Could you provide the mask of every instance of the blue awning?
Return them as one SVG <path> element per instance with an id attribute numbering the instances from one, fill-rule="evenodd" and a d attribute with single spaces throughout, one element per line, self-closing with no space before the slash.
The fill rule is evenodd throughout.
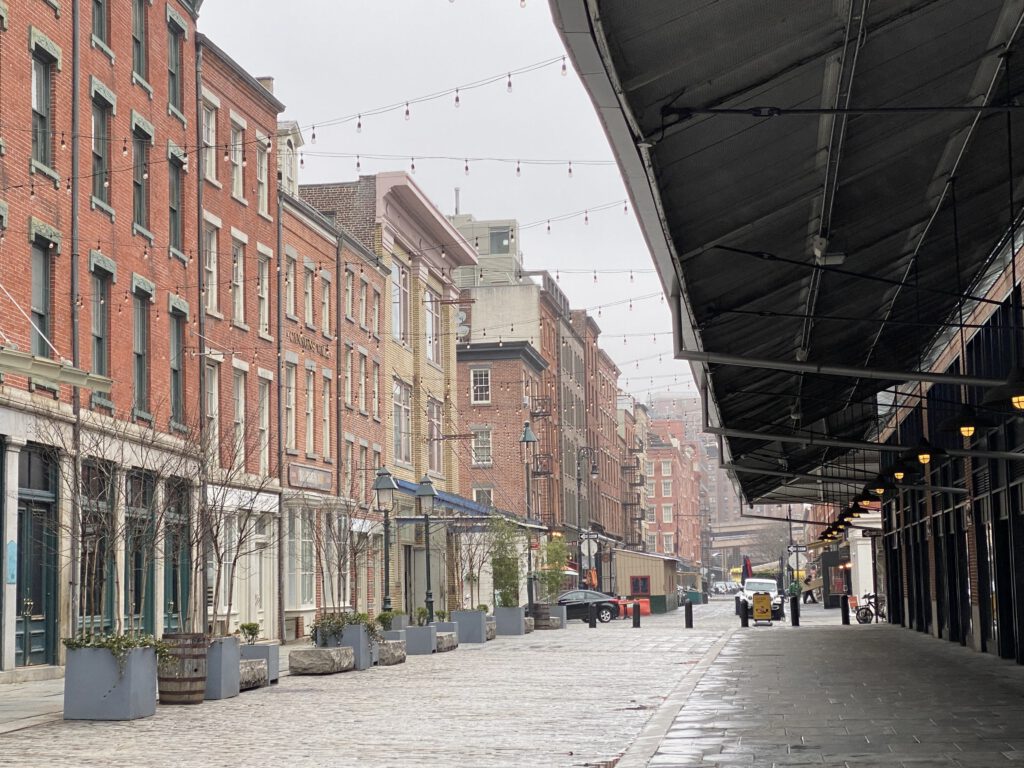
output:
<path id="1" fill-rule="evenodd" d="M 537 528 L 546 530 L 548 528 L 540 520 L 520 518 L 506 511 L 484 505 L 456 494 L 436 489 L 435 507 L 445 507 L 459 512 L 467 516 L 475 517 L 488 518 L 494 515 L 499 515 L 508 519 L 515 524 L 530 528 Z M 398 478 L 395 478 L 400 493 L 410 496 L 414 495 L 419 484 Z"/>

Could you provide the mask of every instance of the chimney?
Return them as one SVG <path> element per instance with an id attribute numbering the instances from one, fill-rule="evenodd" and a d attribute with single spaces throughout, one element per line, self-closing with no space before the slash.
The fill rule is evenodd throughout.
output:
<path id="1" fill-rule="evenodd" d="M 274 94 L 274 78 L 269 76 L 265 76 L 256 78 L 260 85 L 264 87 L 270 94 Z"/>

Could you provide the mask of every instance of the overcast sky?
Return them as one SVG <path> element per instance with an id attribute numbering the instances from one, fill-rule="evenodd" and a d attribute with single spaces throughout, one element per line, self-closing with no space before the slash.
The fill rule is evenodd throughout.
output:
<path id="1" fill-rule="evenodd" d="M 415 179 L 445 215 L 454 212 L 454 188 L 461 188 L 460 211 L 481 218 L 514 218 L 524 225 L 541 222 L 522 231 L 519 244 L 527 268 L 555 271 L 574 308 L 591 308 L 603 331 L 603 346 L 623 370 L 619 385 L 645 402 L 650 391 L 686 391 L 692 387 L 687 364 L 671 359 L 670 314 L 633 212 L 624 213 L 625 189 L 588 96 L 571 66 L 563 78 L 560 62 L 512 76 L 512 92 L 508 92 L 506 74 L 565 54 L 545 1 L 500 0 L 248 0 L 239 14 L 240 0 L 206 0 L 198 27 L 253 75 L 275 77 L 275 95 L 288 106 L 283 118 L 297 120 L 304 128 L 306 143 L 301 182 L 347 181 L 357 177 L 356 158 L 323 155 L 361 154 L 361 173 L 408 169 L 415 156 Z M 410 103 L 410 118 L 406 121 L 404 102 L 497 76 L 499 82 L 460 90 L 458 109 L 451 94 L 426 103 Z M 473 161 L 465 174 L 465 157 L 558 161 L 548 167 L 523 162 L 517 178 L 514 163 Z M 552 224 L 548 235 L 546 220 L 608 204 L 612 207 Z M 399 104 L 395 111 L 370 117 L 375 108 Z M 432 155 L 458 158 L 454 160 L 423 159 Z M 363 113 L 361 132 L 356 130 L 358 113 Z M 393 159 L 371 159 L 371 155 L 395 155 Z M 354 119 L 331 126 L 327 124 L 349 116 Z"/>

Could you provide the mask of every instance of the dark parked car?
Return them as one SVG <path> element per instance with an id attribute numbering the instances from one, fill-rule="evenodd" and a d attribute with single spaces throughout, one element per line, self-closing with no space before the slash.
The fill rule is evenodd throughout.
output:
<path id="1" fill-rule="evenodd" d="M 580 619 L 587 621 L 589 617 L 588 613 L 590 604 L 595 604 L 597 619 L 603 623 L 611 621 L 619 613 L 619 607 L 614 599 L 603 593 L 592 590 L 573 590 L 561 594 L 558 599 L 558 605 L 566 606 L 567 619 Z"/>

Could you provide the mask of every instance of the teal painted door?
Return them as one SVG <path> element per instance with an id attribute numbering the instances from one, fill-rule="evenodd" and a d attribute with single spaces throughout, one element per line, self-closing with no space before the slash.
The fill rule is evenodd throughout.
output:
<path id="1" fill-rule="evenodd" d="M 15 662 L 17 666 L 24 666 L 54 663 L 56 646 L 57 540 L 55 505 L 51 502 L 21 501 L 18 508 L 18 580 L 16 594 L 18 615 L 15 636 Z"/>
<path id="2" fill-rule="evenodd" d="M 187 524 L 167 524 L 164 543 L 164 632 L 181 632 L 187 620 L 188 599 L 189 593 L 191 560 Z"/>

